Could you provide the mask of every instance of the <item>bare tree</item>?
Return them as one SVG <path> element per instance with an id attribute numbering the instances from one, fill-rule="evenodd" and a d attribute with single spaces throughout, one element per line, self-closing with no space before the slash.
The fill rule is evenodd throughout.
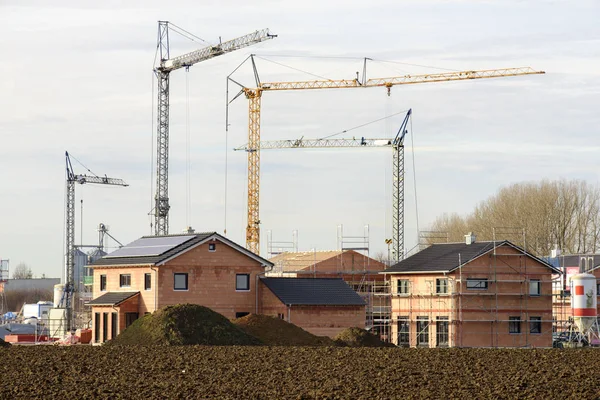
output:
<path id="1" fill-rule="evenodd" d="M 21 262 L 14 268 L 12 276 L 13 279 L 32 279 L 33 275 L 30 267 L 26 264 L 22 262 Z"/>
<path id="2" fill-rule="evenodd" d="M 448 232 L 451 242 L 463 241 L 463 235 L 470 231 L 475 232 L 479 240 L 508 240 L 522 246 L 526 246 L 528 251 L 541 255 L 548 255 L 553 246 L 557 245 L 567 253 L 586 253 L 600 251 L 600 188 L 591 186 L 584 181 L 549 181 L 545 180 L 537 183 L 518 183 L 500 189 L 497 194 L 478 204 L 472 213 L 464 217 L 455 214 L 449 215 L 445 214 L 437 218 L 432 225 L 433 230 Z"/>

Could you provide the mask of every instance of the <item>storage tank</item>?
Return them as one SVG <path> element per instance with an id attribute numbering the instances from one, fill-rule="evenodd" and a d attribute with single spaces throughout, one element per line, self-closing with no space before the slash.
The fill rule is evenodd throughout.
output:
<path id="1" fill-rule="evenodd" d="M 571 276 L 571 304 L 574 322 L 578 329 L 582 333 L 587 332 L 592 326 L 596 320 L 597 314 L 597 295 L 596 276 L 586 273 L 582 273 Z"/>
<path id="2" fill-rule="evenodd" d="M 64 291 L 64 284 L 58 284 L 54 285 L 54 296 L 53 298 L 55 307 L 59 307 L 60 302 L 62 298 Z"/>

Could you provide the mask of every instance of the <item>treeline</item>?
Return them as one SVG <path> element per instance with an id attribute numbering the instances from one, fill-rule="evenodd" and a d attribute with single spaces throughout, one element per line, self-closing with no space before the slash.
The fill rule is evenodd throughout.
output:
<path id="1" fill-rule="evenodd" d="M 566 254 L 587 253 L 600 251 L 600 188 L 579 180 L 569 181 L 564 180 L 556 181 L 545 180 L 537 183 L 519 183 L 500 189 L 498 193 L 477 205 L 473 212 L 466 216 L 444 214 L 436 219 L 432 225 L 431 230 L 446 233 L 450 242 L 463 241 L 465 233 L 472 232 L 477 235 L 477 240 L 508 240 L 521 246 L 526 246 L 528 251 L 541 256 L 548 256 L 556 244 Z"/>

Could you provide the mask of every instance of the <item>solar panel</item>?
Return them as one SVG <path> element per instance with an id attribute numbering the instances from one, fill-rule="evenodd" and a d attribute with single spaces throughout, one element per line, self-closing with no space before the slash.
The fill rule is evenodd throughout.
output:
<path id="1" fill-rule="evenodd" d="M 187 241 L 196 236 L 194 235 L 185 235 L 181 236 L 166 236 L 146 237 L 138 239 L 119 249 L 105 256 L 106 258 L 129 257 L 158 256 Z"/>

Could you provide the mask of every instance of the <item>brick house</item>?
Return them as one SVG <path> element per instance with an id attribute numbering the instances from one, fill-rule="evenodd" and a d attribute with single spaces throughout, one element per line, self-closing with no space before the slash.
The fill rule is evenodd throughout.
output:
<path id="1" fill-rule="evenodd" d="M 552 274 L 559 273 L 554 267 L 508 241 L 488 242 L 475 242 L 474 236 L 467 235 L 465 243 L 434 244 L 384 271 L 390 277 L 392 292 L 392 339 L 396 345 L 406 347 L 552 347 Z"/>
<path id="2" fill-rule="evenodd" d="M 140 316 L 165 306 L 181 303 L 192 303 L 206 306 L 232 319 L 258 310 L 256 285 L 260 274 L 273 264 L 215 232 L 206 233 L 143 237 L 107 255 L 91 264 L 93 271 L 93 300 L 87 302 L 92 311 L 93 342 L 100 343 L 115 337 Z"/>
<path id="3" fill-rule="evenodd" d="M 338 278 L 269 278 L 261 277 L 259 289 L 260 303 L 259 310 L 261 314 L 276 316 L 298 326 L 315 335 L 333 337 L 342 330 L 351 327 L 358 327 L 365 328 L 365 302 L 346 282 Z"/>
<path id="4" fill-rule="evenodd" d="M 385 277 L 379 273 L 386 269 L 386 264 L 354 250 L 334 250 L 326 251 L 288 252 L 281 253 L 269 259 L 275 266 L 266 275 L 270 277 L 317 278 L 341 278 L 362 297 L 366 304 L 365 321 L 365 326 L 385 339 L 389 330 L 390 310 L 389 296 L 382 295 L 387 292 Z"/>

